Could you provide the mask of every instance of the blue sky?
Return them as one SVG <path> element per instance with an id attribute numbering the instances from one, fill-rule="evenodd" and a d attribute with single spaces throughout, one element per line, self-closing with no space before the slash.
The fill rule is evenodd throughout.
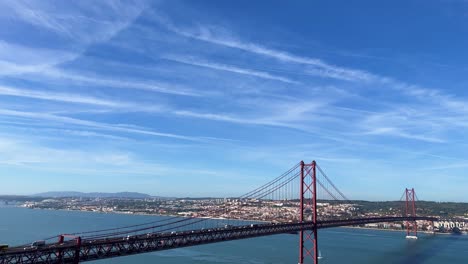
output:
<path id="1" fill-rule="evenodd" d="M 398 199 L 405 187 L 415 187 L 420 199 L 443 201 L 468 201 L 465 194 L 467 189 L 468 67 L 468 3 L 464 1 L 359 1 L 293 1 L 287 4 L 279 1 L 104 1 L 0 1 L 0 194 L 27 194 L 45 191 L 71 190 L 82 191 L 137 191 L 157 195 L 180 196 L 237 196 L 277 176 L 302 159 L 308 161 L 315 159 L 347 196 L 353 199 Z"/>

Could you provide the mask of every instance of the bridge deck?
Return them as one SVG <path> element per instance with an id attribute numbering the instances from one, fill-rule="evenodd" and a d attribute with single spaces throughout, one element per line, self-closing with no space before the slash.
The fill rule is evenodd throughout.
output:
<path id="1" fill-rule="evenodd" d="M 183 231 L 171 234 L 150 233 L 142 235 L 127 237 L 128 236 L 93 240 L 83 240 L 80 246 L 74 241 L 70 241 L 60 244 L 58 243 L 48 244 L 40 248 L 33 248 L 13 247 L 4 252 L 0 253 L 0 264 L 21 263 L 75 263 L 94 260 L 170 249 L 184 247 L 234 240 L 293 232 L 303 230 L 310 230 L 315 226 L 311 221 L 299 223 L 274 223 L 240 226 L 236 226 L 225 228 L 216 228 L 204 230 L 199 230 Z M 382 222 L 412 221 L 419 220 L 437 221 L 437 218 L 429 217 L 380 217 L 376 218 L 361 218 L 340 220 L 320 221 L 317 224 L 319 229 L 343 226 L 348 226 Z"/>

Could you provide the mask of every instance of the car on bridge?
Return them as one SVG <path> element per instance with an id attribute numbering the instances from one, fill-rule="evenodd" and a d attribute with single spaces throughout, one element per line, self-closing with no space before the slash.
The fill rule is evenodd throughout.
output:
<path id="1" fill-rule="evenodd" d="M 34 241 L 31 245 L 32 248 L 39 248 L 44 247 L 46 243 L 45 242 L 44 240 L 37 240 L 39 241 Z"/>
<path id="2" fill-rule="evenodd" d="M 85 243 L 92 244 L 96 242 L 96 240 L 86 240 Z"/>
<path id="3" fill-rule="evenodd" d="M 124 237 L 123 240 L 127 240 L 127 241 L 135 238 L 135 236 L 127 235 L 129 236 Z"/>

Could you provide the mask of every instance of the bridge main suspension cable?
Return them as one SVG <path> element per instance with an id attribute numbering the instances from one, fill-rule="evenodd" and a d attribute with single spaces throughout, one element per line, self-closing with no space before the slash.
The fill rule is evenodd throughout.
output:
<path id="1" fill-rule="evenodd" d="M 139 224 L 96 230 L 69 233 L 66 235 L 75 236 L 80 236 L 84 239 L 92 240 L 95 239 L 101 239 L 130 234 L 135 234 L 150 230 L 158 232 L 162 232 L 188 226 L 190 225 L 213 220 L 208 218 L 198 218 L 192 217 L 180 219 L 177 215 L 166 219 L 159 219 L 155 221 L 152 221 Z M 253 190 L 242 195 L 234 199 L 261 199 L 281 189 L 298 177 L 299 173 L 297 171 L 300 165 L 300 162 L 273 180 Z M 59 237 L 57 236 L 52 236 L 43 240 L 49 240 Z"/>

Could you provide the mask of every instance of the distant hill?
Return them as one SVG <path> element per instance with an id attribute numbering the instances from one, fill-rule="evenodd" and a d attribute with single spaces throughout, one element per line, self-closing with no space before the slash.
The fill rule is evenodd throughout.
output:
<path id="1" fill-rule="evenodd" d="M 95 198 L 127 198 L 138 199 L 151 198 L 152 196 L 147 194 L 135 192 L 126 192 L 108 193 L 94 192 L 88 193 L 69 191 L 64 191 L 60 192 L 48 192 L 40 193 L 32 195 L 34 197 L 49 197 L 53 198 L 72 197 Z"/>

